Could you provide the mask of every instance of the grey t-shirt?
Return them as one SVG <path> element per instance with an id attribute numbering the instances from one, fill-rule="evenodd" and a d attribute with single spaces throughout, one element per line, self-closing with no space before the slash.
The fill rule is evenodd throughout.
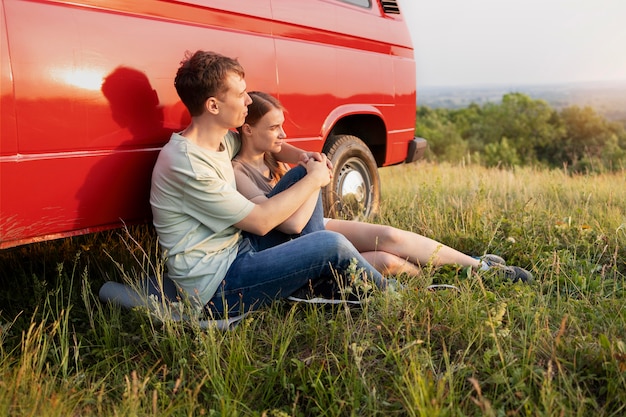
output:
<path id="1" fill-rule="evenodd" d="M 255 205 L 237 191 L 231 160 L 240 148 L 240 142 L 236 133 L 230 132 L 224 137 L 222 150 L 213 152 L 195 145 L 177 133 L 172 134 L 170 141 L 163 147 L 153 170 L 150 200 L 154 223 L 165 258 L 169 277 L 187 294 L 197 307 L 202 307 L 213 297 L 231 264 L 237 255 L 238 245 L 241 238 L 240 230 L 232 225 L 247 217 Z"/>

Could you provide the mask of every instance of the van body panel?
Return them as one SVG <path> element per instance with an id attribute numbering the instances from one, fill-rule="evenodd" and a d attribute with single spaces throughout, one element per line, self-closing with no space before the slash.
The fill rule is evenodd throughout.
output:
<path id="1" fill-rule="evenodd" d="M 285 129 L 291 141 L 303 148 L 320 152 L 340 121 L 357 113 L 377 118 L 386 129 L 369 144 L 385 150 L 377 160 L 380 166 L 402 162 L 406 158 L 415 120 L 415 69 L 409 35 L 400 15 L 385 16 L 375 0 L 369 9 L 333 0 L 183 0 L 172 1 L 136 0 L 0 0 L 1 67 L 0 126 L 0 248 L 112 228 L 151 220 L 148 198 L 151 170 L 160 148 L 173 132 L 186 127 L 190 119 L 173 86 L 175 72 L 186 51 L 211 50 L 236 58 L 245 67 L 248 90 L 263 90 L 278 97 L 287 109 Z"/>
<path id="2" fill-rule="evenodd" d="M 3 156 L 11 156 L 17 154 L 17 142 L 16 123 L 14 98 L 12 78 L 6 28 L 3 5 L 0 2 L 0 102 L 0 136 L 1 140 L 0 153 L 0 158 Z M 0 170 L 0 177 L 3 175 Z"/>
<path id="3" fill-rule="evenodd" d="M 151 40 L 145 35 L 158 35 L 164 24 L 153 16 L 159 11 L 141 15 L 136 13 L 130 15 L 92 8 L 24 1 L 5 1 L 9 41 L 11 45 L 19 135 L 19 150 L 21 154 L 154 146 L 163 144 L 163 129 L 179 129 L 186 121 L 180 120 L 186 113 L 173 87 L 173 73 L 185 50 L 182 45 L 189 45 L 189 50 L 206 49 L 207 43 L 197 38 L 222 38 L 219 50 L 247 56 L 257 66 L 265 60 L 271 66 L 249 75 L 248 83 L 274 84 L 273 41 L 267 37 L 235 32 L 224 38 L 221 30 L 197 26 L 197 15 L 193 22 L 181 21 L 167 24 L 168 35 Z M 108 78 L 121 85 L 112 87 L 109 98 L 103 88 Z M 22 16 L 28 16 L 29 30 L 23 30 Z M 135 70 L 135 80 L 131 71 L 117 76 L 118 69 Z M 244 51 L 242 45 L 253 50 L 254 54 Z M 127 90 L 131 84 L 135 90 L 130 95 Z M 256 59 L 268 53 L 270 59 Z"/>
<path id="4" fill-rule="evenodd" d="M 344 104 L 332 110 L 322 125 L 322 129 L 321 136 L 325 137 L 328 136 L 330 129 L 337 124 L 339 120 L 345 117 L 353 115 L 361 115 L 368 114 L 381 119 L 384 119 L 383 114 L 377 106 L 365 104 Z"/>
<path id="5" fill-rule="evenodd" d="M 373 7 L 369 9 L 335 1 L 310 2 L 301 10 L 295 11 L 290 0 L 272 0 L 273 17 L 278 23 L 274 34 L 276 38 L 276 58 L 279 80 L 279 98 L 289 112 L 284 127 L 292 140 L 300 136 L 311 137 L 319 132 L 320 120 L 328 120 L 329 115 L 338 120 L 337 111 L 347 104 L 375 105 L 378 109 L 380 118 L 390 131 L 402 130 L 394 138 L 388 137 L 383 166 L 399 163 L 405 160 L 411 134 L 402 129 L 413 129 L 416 103 L 415 84 L 409 81 L 415 79 L 415 68 L 411 43 L 406 25 L 400 25 L 391 17 L 381 17 L 379 9 Z M 320 86 L 315 84 L 312 80 L 322 80 L 328 95 L 320 96 Z M 332 130 L 327 129 L 322 134 L 324 141 Z M 311 97 L 317 96 L 316 100 L 312 102 Z"/>

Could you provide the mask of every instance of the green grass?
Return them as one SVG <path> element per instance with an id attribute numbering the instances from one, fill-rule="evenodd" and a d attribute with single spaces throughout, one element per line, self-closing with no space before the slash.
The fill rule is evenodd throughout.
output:
<path id="1" fill-rule="evenodd" d="M 525 169 L 507 171 L 470 166 L 418 164 L 381 169 L 384 202 L 378 221 L 422 233 L 470 254 L 497 253 L 512 263 L 531 269 L 537 278 L 533 285 L 511 284 L 489 274 L 478 275 L 457 267 L 426 268 L 420 278 L 398 277 L 411 288 L 398 296 L 376 293 L 361 309 L 325 308 L 279 302 L 252 315 L 231 331 L 202 330 L 192 325 L 159 321 L 142 311 L 125 311 L 99 303 L 98 288 L 107 279 L 121 281 L 161 271 L 153 230 L 146 226 L 14 248 L 0 252 L 0 416 L 188 416 L 211 415 L 244 416 L 343 416 L 580 415 L 617 416 L 626 414 L 626 174 L 570 176 L 562 172 Z M 462 292 L 422 290 L 429 283 L 448 283 L 460 287 Z"/>

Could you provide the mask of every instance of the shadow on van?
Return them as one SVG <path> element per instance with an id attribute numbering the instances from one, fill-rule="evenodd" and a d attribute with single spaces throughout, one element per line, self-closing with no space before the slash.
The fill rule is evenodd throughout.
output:
<path id="1" fill-rule="evenodd" d="M 118 67 L 104 79 L 101 90 L 108 102 L 113 120 L 126 132 L 115 132 L 111 134 L 131 136 L 128 140 L 120 142 L 115 149 L 99 152 L 93 157 L 98 159 L 87 163 L 91 166 L 82 186 L 76 196 L 79 203 L 75 226 L 76 230 L 95 225 L 112 225 L 120 222 L 129 223 L 145 222 L 151 219 L 149 199 L 151 172 L 161 146 L 168 141 L 173 130 L 164 127 L 163 109 L 160 105 L 157 93 L 152 87 L 146 75 L 137 69 L 126 67 Z"/>

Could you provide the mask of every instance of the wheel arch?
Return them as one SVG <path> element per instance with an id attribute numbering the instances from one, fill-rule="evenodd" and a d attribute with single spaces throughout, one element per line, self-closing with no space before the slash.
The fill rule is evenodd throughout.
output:
<path id="1" fill-rule="evenodd" d="M 329 114 L 324 123 L 321 132 L 325 142 L 324 149 L 329 142 L 329 138 L 340 135 L 352 135 L 361 139 L 367 146 L 370 150 L 375 160 L 378 167 L 383 166 L 386 157 L 387 143 L 387 131 L 383 116 L 379 109 L 373 106 L 364 104 L 351 104 L 337 107 Z"/>

